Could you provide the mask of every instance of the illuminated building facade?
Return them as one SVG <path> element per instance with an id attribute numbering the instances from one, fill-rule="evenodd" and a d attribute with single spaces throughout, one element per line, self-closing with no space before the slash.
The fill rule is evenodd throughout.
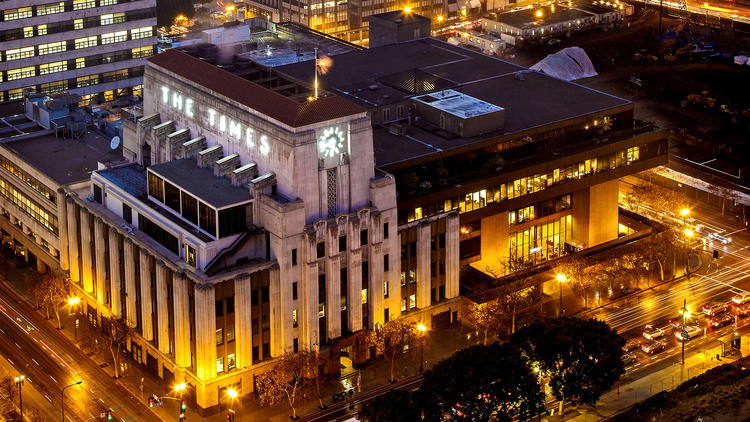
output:
<path id="1" fill-rule="evenodd" d="M 70 0 L 62 1 L 40 0 L 9 0 L 1 2 L 0 11 L 0 101 L 22 99 L 25 88 L 48 95 L 66 92 L 82 95 L 83 103 L 102 93 L 106 101 L 120 96 L 141 95 L 142 77 L 146 58 L 154 54 L 156 41 L 156 0 Z"/>

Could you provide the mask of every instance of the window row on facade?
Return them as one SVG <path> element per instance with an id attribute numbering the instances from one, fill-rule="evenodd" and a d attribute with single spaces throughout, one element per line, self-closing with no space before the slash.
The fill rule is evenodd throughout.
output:
<path id="1" fill-rule="evenodd" d="M 154 9 L 144 9 L 135 11 L 103 14 L 102 15 L 57 22 L 41 24 L 34 26 L 27 26 L 10 29 L 0 32 L 0 41 L 9 41 L 48 35 L 97 27 L 152 18 L 156 13 Z"/>
<path id="2" fill-rule="evenodd" d="M 4 21 L 9 21 L 28 18 L 35 16 L 43 16 L 61 13 L 69 11 L 80 10 L 92 8 L 99 6 L 107 6 L 130 2 L 134 0 L 67 0 L 47 3 L 41 5 L 24 7 L 4 10 L 2 17 Z"/>
<path id="3" fill-rule="evenodd" d="M 28 90 L 49 95 L 63 93 L 73 89 L 85 87 L 97 84 L 124 80 L 143 76 L 143 67 L 134 67 L 136 68 L 123 69 L 115 71 L 56 81 L 6 91 L 0 94 L 0 101 L 6 101 L 17 100 L 23 98 L 24 90 Z M 142 86 L 138 85 L 132 87 L 124 88 L 117 91 L 106 91 L 104 95 L 104 100 L 110 101 L 117 97 L 128 95 L 141 95 Z M 82 96 L 82 101 L 80 105 L 87 105 L 95 94 Z"/>

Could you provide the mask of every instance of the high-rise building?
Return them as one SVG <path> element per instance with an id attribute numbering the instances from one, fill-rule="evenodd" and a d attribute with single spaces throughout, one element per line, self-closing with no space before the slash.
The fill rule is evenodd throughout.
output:
<path id="1" fill-rule="evenodd" d="M 156 35 L 156 0 L 73 0 L 61 1 L 39 0 L 9 0 L 0 3 L 0 50 L 2 57 L 0 64 L 0 101 L 21 99 L 25 89 L 50 95 L 67 91 L 81 96 L 84 103 L 101 93 L 106 101 L 129 95 L 141 95 L 142 79 L 145 59 L 155 53 Z"/>

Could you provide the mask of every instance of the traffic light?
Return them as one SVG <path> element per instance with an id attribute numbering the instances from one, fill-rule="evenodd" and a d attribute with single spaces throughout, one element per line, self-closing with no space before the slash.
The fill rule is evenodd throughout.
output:
<path id="1" fill-rule="evenodd" d="M 148 404 L 149 408 L 153 408 L 154 406 L 154 400 L 151 396 L 148 400 Z"/>
<path id="2" fill-rule="evenodd" d="M 235 414 L 234 410 L 230 409 L 227 414 L 227 422 L 234 422 L 235 418 Z"/>
<path id="3" fill-rule="evenodd" d="M 715 249 L 713 251 L 713 257 L 714 259 L 718 259 L 719 257 L 719 251 Z"/>
<path id="4" fill-rule="evenodd" d="M 185 400 L 181 400 L 180 409 L 181 413 L 184 413 L 186 410 L 186 404 Z"/>
<path id="5" fill-rule="evenodd" d="M 106 413 L 106 420 L 112 420 L 112 410 L 110 409 L 108 409 Z"/>

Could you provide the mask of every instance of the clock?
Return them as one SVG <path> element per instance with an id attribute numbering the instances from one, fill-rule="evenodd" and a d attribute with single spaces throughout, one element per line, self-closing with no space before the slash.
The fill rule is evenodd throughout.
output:
<path id="1" fill-rule="evenodd" d="M 331 127 L 324 130 L 317 142 L 318 146 L 319 156 L 322 158 L 331 158 L 342 152 L 344 148 L 344 133 L 339 127 Z"/>

